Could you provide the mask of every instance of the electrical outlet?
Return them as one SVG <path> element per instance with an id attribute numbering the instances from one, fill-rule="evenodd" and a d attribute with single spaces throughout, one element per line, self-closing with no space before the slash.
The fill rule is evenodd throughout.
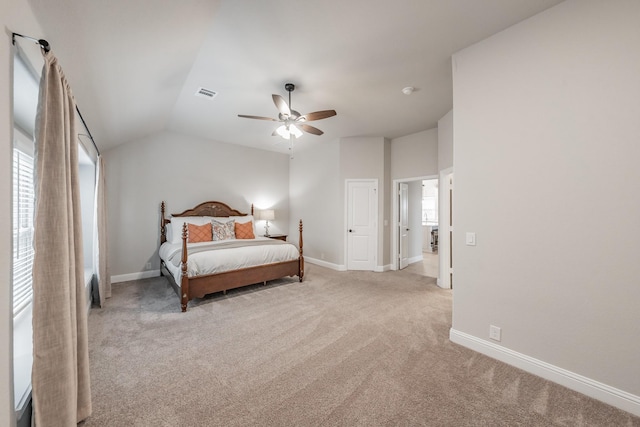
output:
<path id="1" fill-rule="evenodd" d="M 146 270 L 150 270 L 151 268 L 151 264 L 149 261 L 147 264 L 146 262 L 145 268 Z"/>
<path id="2" fill-rule="evenodd" d="M 501 328 L 493 325 L 490 325 L 489 337 L 494 340 L 499 342 L 500 340 L 501 342 Z"/>
<path id="3" fill-rule="evenodd" d="M 325 254 L 323 253 L 321 253 L 321 260 L 324 260 L 325 258 Z"/>

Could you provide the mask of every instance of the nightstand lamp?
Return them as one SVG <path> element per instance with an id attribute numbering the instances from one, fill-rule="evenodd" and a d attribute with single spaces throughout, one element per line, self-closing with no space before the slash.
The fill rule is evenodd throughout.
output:
<path id="1" fill-rule="evenodd" d="M 275 219 L 275 213 L 273 209 L 265 209 L 260 212 L 260 219 L 266 221 L 265 230 L 265 237 L 269 237 L 270 236 L 269 231 L 269 221 L 271 221 Z"/>

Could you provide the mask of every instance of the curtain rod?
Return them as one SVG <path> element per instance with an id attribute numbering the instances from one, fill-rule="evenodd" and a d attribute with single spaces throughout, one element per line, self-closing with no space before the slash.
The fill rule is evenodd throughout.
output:
<path id="1" fill-rule="evenodd" d="M 44 51 L 48 53 L 50 50 L 50 45 L 46 40 L 42 39 L 37 39 L 17 33 L 13 32 L 12 35 L 12 42 L 15 46 L 15 38 L 16 36 L 35 42 L 35 43 L 40 45 L 40 46 Z"/>
<path id="2" fill-rule="evenodd" d="M 38 39 L 20 34 L 18 33 L 12 32 L 12 43 L 14 46 L 16 42 L 15 37 L 17 36 L 34 42 L 39 45 L 44 52 L 47 53 L 51 50 L 51 47 L 47 40 L 42 39 Z M 76 110 L 84 126 L 88 133 L 88 135 L 92 142 L 96 151 L 98 156 L 101 154 L 92 135 L 78 107 L 76 103 Z"/>

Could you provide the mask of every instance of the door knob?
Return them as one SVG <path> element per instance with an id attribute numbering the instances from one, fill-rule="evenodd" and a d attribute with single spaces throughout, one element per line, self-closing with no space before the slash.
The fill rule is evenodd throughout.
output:
<path id="1" fill-rule="evenodd" d="M 351 229 L 350 229 L 347 231 L 351 233 L 354 231 Z"/>

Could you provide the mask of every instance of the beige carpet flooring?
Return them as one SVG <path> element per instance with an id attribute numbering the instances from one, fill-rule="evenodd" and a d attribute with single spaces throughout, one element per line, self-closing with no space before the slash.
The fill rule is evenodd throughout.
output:
<path id="1" fill-rule="evenodd" d="M 451 324 L 451 292 L 437 288 L 434 279 L 406 271 L 381 273 L 338 272 L 307 264 L 307 276 L 303 284 L 294 279 L 284 279 L 216 295 L 191 302 L 188 313 L 180 313 L 178 298 L 163 277 L 116 284 L 105 308 L 92 310 L 89 319 L 93 414 L 82 426 L 640 426 L 639 418 L 449 342 L 448 335 Z"/>

